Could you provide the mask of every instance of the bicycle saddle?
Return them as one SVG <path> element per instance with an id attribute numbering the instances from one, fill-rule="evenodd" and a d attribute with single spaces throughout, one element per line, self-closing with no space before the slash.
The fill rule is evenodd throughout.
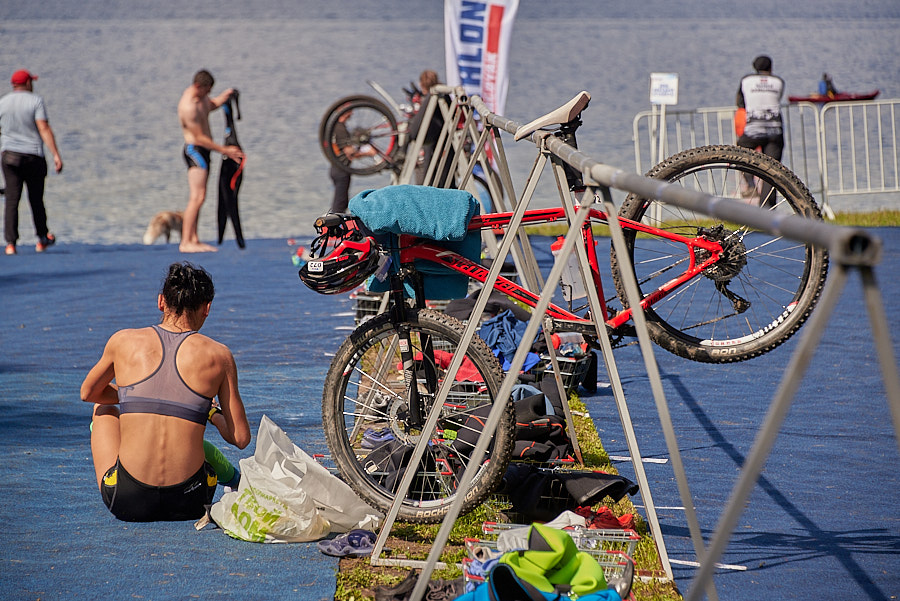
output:
<path id="1" fill-rule="evenodd" d="M 543 116 L 536 119 L 529 123 L 518 128 L 514 136 L 515 142 L 544 127 L 552 125 L 563 124 L 573 120 L 588 104 L 591 97 L 588 92 L 582 91 L 566 104 L 551 112 Z"/>

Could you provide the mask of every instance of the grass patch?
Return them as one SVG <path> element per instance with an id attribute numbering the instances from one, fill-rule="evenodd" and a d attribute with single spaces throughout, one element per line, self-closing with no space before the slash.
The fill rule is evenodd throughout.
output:
<path id="1" fill-rule="evenodd" d="M 510 509 L 509 501 L 500 496 L 495 496 L 469 513 L 457 519 L 439 559 L 450 567 L 434 571 L 432 579 L 455 579 L 463 574 L 457 565 L 466 555 L 464 544 L 465 538 L 482 538 L 482 524 L 486 521 L 507 521 L 505 512 Z M 335 601 L 374 601 L 374 587 L 381 585 L 391 587 L 400 583 L 409 572 L 409 568 L 389 566 L 371 566 L 368 558 L 350 559 L 342 558 L 338 567 Z M 415 524 L 396 521 L 386 544 L 386 552 L 381 557 L 395 559 L 426 560 L 441 524 Z M 576 434 L 586 467 L 616 474 L 584 404 L 574 394 L 570 400 Z M 617 503 L 606 505 L 617 515 L 630 513 L 635 516 L 636 530 L 642 537 L 635 550 L 634 557 L 638 575 L 654 578 L 663 576 L 655 544 L 649 534 L 648 524 L 637 514 L 630 500 L 627 496 Z M 646 581 L 636 578 L 633 589 L 635 598 L 641 601 L 678 601 L 682 597 L 673 583 L 650 579 Z"/>
<path id="2" fill-rule="evenodd" d="M 835 219 L 829 223 L 845 226 L 866 227 L 893 227 L 900 226 L 900 211 L 892 210 L 882 210 L 874 212 L 856 213 L 844 212 L 835 214 Z"/>

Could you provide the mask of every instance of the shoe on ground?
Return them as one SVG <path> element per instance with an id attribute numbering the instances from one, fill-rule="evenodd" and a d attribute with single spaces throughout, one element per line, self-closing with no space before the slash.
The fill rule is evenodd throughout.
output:
<path id="1" fill-rule="evenodd" d="M 44 237 L 40 238 L 39 242 L 36 245 L 35 249 L 37 253 L 43 252 L 46 248 L 55 244 L 56 240 L 54 234 L 49 233 Z"/>
<path id="2" fill-rule="evenodd" d="M 15 244 L 8 244 L 6 245 L 5 254 L 8 255 L 13 255 L 17 254 L 17 250 Z"/>

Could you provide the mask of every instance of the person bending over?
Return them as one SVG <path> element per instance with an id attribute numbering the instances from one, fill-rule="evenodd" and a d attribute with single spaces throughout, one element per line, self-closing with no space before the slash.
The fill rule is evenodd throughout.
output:
<path id="1" fill-rule="evenodd" d="M 200 242 L 198 235 L 198 222 L 200 210 L 205 200 L 209 171 L 210 151 L 216 151 L 238 162 L 245 155 L 239 146 L 223 146 L 215 143 L 211 136 L 209 122 L 209 113 L 222 106 L 232 95 L 234 91 L 231 87 L 212 99 L 209 95 L 215 83 L 212 76 L 207 70 L 200 70 L 195 74 L 191 85 L 186 88 L 178 104 L 177 111 L 183 133 L 185 143 L 183 155 L 188 168 L 189 198 L 183 217 L 182 235 L 179 250 L 183 252 L 208 252 L 217 251 L 215 247 Z"/>
<path id="2" fill-rule="evenodd" d="M 228 347 L 198 332 L 209 315 L 215 288 L 208 272 L 185 262 L 171 264 L 157 300 L 162 316 L 161 325 L 117 331 L 109 339 L 99 361 L 91 368 L 81 387 L 81 399 L 94 404 L 91 445 L 97 483 L 105 503 L 116 518 L 127 521 L 187 520 L 201 518 L 213 497 L 217 480 L 212 466 L 205 460 L 204 434 L 207 421 L 215 422 L 224 440 L 243 450 L 252 438 L 239 390 L 236 364 Z"/>

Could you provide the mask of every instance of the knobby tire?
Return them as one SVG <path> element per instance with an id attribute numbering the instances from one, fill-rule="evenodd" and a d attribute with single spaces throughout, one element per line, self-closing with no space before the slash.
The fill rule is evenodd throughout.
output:
<path id="1" fill-rule="evenodd" d="M 322 403 L 322 411 L 327 443 L 334 462 L 343 479 L 369 504 L 386 513 L 391 507 L 413 448 L 424 432 L 409 425 L 409 390 L 400 361 L 398 334 L 387 313 L 370 319 L 359 326 L 339 348 L 326 377 Z M 425 523 L 441 521 L 458 493 L 458 484 L 478 436 L 478 423 L 483 424 L 502 383 L 503 374 L 496 358 L 483 340 L 475 336 L 469 346 L 464 363 L 448 397 L 435 430 L 426 434 L 431 441 L 398 514 L 400 520 Z M 437 369 L 438 382 L 443 381 L 450 358 L 457 348 L 465 326 L 458 320 L 442 313 L 425 309 L 409 312 L 408 323 L 415 362 L 416 384 L 424 405 L 423 424 L 439 389 L 429 385 L 425 372 L 426 364 Z M 499 425 L 479 470 L 466 493 L 462 513 L 468 512 L 499 486 L 511 456 L 515 438 L 515 417 L 513 404 L 507 400 Z M 464 372 L 479 374 L 483 382 L 461 381 Z M 438 365 L 430 361 L 425 342 L 430 337 Z"/>
<path id="2" fill-rule="evenodd" d="M 826 250 L 713 218 L 629 194 L 617 215 L 689 237 L 703 236 L 721 241 L 725 251 L 721 260 L 645 311 L 650 338 L 662 348 L 679 356 L 700 362 L 723 363 L 746 360 L 768 352 L 787 341 L 809 317 L 820 295 L 826 278 L 828 260 Z M 710 146 L 684 151 L 659 163 L 646 175 L 703 192 L 761 206 L 775 212 L 822 220 L 820 209 L 802 181 L 779 162 L 759 152 L 732 146 Z M 625 240 L 642 299 L 681 272 L 688 266 L 689 257 L 686 245 L 625 229 Z M 613 248 L 611 266 L 616 291 L 624 307 L 629 307 L 620 263 Z M 699 252 L 698 261 L 705 257 Z"/>

